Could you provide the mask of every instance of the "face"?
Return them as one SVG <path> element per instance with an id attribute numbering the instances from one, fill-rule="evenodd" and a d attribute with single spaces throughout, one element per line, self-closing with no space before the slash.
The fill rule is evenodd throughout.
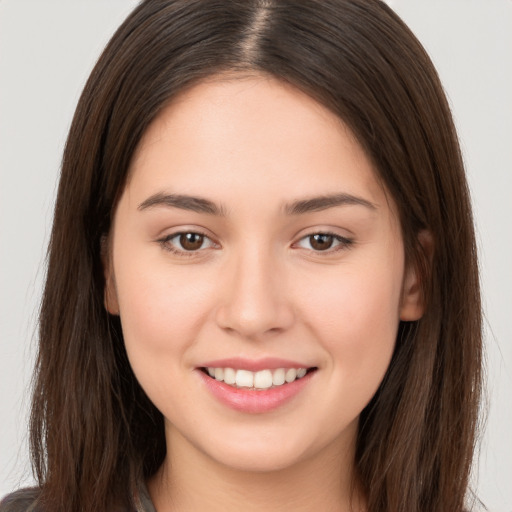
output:
<path id="1" fill-rule="evenodd" d="M 376 391 L 389 365 L 400 319 L 413 320 L 422 315 L 415 274 L 405 268 L 400 226 L 393 202 L 376 177 L 372 164 L 347 128 L 336 116 L 300 91 L 268 77 L 257 76 L 252 78 L 212 79 L 184 92 L 161 113 L 145 134 L 132 163 L 129 178 L 114 216 L 107 270 L 106 304 L 111 313 L 120 315 L 127 352 L 136 377 L 165 420 L 167 440 L 174 452 L 187 450 L 233 468 L 263 471 L 284 468 L 322 454 L 353 450 L 359 415 Z"/>

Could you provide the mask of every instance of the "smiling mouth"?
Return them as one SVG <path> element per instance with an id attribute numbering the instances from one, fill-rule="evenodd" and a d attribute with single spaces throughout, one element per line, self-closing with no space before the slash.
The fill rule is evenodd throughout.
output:
<path id="1" fill-rule="evenodd" d="M 308 374 L 318 369 L 316 367 L 306 368 L 289 368 L 265 369 L 255 372 L 243 369 L 239 369 L 214 367 L 204 367 L 199 369 L 211 378 L 216 380 L 236 389 L 246 389 L 260 391 L 284 386 L 302 378 Z"/>

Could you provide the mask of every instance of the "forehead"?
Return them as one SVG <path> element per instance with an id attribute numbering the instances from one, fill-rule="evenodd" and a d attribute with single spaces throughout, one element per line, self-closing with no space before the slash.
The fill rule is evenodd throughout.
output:
<path id="1" fill-rule="evenodd" d="M 343 121 L 322 105 L 293 86 L 265 75 L 239 77 L 217 76 L 199 83 L 181 93 L 166 106 L 144 134 L 132 161 L 130 172 L 130 185 L 144 188 L 148 186 L 194 188 L 190 192 L 205 194 L 215 194 L 211 184 L 223 184 L 231 189 L 244 182 L 244 191 L 253 196 L 267 182 L 290 195 L 304 195 L 304 190 L 309 188 L 312 195 L 324 194 L 334 187 L 343 187 L 347 193 L 366 193 L 371 201 L 381 201 L 385 192 L 367 155 Z"/>

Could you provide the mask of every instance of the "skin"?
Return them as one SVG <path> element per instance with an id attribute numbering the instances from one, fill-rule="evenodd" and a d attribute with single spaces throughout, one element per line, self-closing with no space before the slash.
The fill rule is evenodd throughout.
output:
<path id="1" fill-rule="evenodd" d="M 120 315 L 128 355 L 139 382 L 165 418 L 168 456 L 159 472 L 148 484 L 158 512 L 204 510 L 334 510 L 365 509 L 353 472 L 358 417 L 379 386 L 392 356 L 399 320 L 416 320 L 423 313 L 416 273 L 405 267 L 402 237 L 394 203 L 376 177 L 370 161 L 345 125 L 332 113 L 301 92 L 272 78 L 254 75 L 250 77 L 215 77 L 191 88 L 168 105 L 146 132 L 133 160 L 127 185 L 117 206 L 106 264 L 106 305 L 111 313 Z M 301 392 L 283 406 L 262 414 L 250 414 L 228 408 L 208 392 L 196 368 L 206 361 L 230 357 L 291 359 L 318 369 Z M 221 211 L 219 215 L 146 202 L 157 194 L 184 194 L 212 201 Z M 305 213 L 291 213 L 286 205 L 302 200 L 334 194 L 349 194 L 369 204 L 343 204 Z M 201 233 L 207 236 L 199 250 L 185 252 L 176 233 Z M 315 250 L 310 234 L 334 233 L 333 245 L 326 250 Z"/>

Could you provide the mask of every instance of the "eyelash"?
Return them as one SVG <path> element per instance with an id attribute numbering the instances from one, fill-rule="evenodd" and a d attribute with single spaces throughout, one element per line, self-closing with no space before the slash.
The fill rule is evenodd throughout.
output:
<path id="1" fill-rule="evenodd" d="M 216 246 L 215 242 L 213 242 L 209 236 L 199 231 L 182 231 L 167 235 L 158 241 L 164 250 L 181 257 L 192 257 L 197 255 L 202 249 L 193 250 L 179 249 L 174 246 L 171 241 L 175 239 L 184 235 L 196 235 L 202 237 L 210 242 L 211 246 Z"/>
<path id="2" fill-rule="evenodd" d="M 332 237 L 333 241 L 339 243 L 333 247 L 335 248 L 330 247 L 324 250 L 306 249 L 317 254 L 330 254 L 349 249 L 354 243 L 354 240 L 346 237 L 341 236 L 335 233 L 327 231 L 319 231 L 304 236 L 297 242 L 293 245 L 296 245 L 305 240 L 312 239 L 310 238 L 319 235 L 323 236 Z"/>
<path id="3" fill-rule="evenodd" d="M 172 240 L 185 235 L 197 235 L 210 242 L 209 248 L 217 245 L 209 236 L 199 231 L 183 231 L 170 234 L 158 240 L 163 249 L 176 255 L 182 257 L 192 257 L 196 255 L 205 248 L 200 248 L 196 250 L 177 249 L 171 242 Z M 351 248 L 354 243 L 353 239 L 347 238 L 328 231 L 319 231 L 304 236 L 292 245 L 296 246 L 301 242 L 315 236 L 321 235 L 333 238 L 333 241 L 339 243 L 333 247 L 335 248 L 330 247 L 324 250 L 306 249 L 316 254 L 325 254 L 327 255 Z"/>

